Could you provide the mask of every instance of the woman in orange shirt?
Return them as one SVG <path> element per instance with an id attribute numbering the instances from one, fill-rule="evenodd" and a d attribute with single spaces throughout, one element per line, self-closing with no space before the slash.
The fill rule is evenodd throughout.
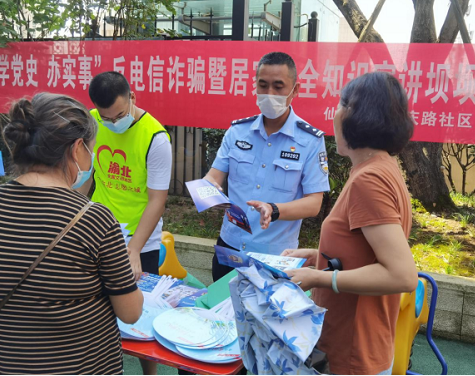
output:
<path id="1" fill-rule="evenodd" d="M 408 242 L 412 221 L 410 196 L 394 155 L 401 151 L 413 134 L 413 122 L 408 110 L 408 103 L 405 91 L 396 78 L 388 73 L 375 72 L 363 75 L 349 82 L 342 91 L 340 103 L 334 119 L 334 128 L 338 154 L 349 157 L 352 163 L 350 176 L 334 207 L 322 226 L 319 250 L 313 249 L 286 250 L 282 255 L 307 258 L 306 266 L 316 266 L 316 270 L 307 267 L 288 271 L 294 282 L 300 282 L 303 290 L 312 289 L 312 297 L 317 305 L 328 308 L 318 348 L 327 353 L 331 372 L 335 374 L 391 374 L 394 351 L 395 328 L 399 310 L 400 293 L 414 291 L 418 282 L 417 271 Z M 341 260 L 344 270 L 331 272 L 322 271 L 328 264 L 322 253 Z"/>

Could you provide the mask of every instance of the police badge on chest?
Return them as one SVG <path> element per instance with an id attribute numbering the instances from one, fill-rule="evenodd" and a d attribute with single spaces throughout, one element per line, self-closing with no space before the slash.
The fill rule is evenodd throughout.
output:
<path id="1" fill-rule="evenodd" d="M 300 157 L 300 153 L 285 151 L 281 151 L 280 157 L 284 159 L 295 160 L 293 161 L 298 161 Z"/>

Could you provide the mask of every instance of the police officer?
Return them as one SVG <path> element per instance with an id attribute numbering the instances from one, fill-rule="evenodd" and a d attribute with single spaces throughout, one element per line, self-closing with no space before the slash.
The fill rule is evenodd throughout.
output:
<path id="1" fill-rule="evenodd" d="M 228 177 L 229 198 L 247 213 L 252 231 L 252 235 L 233 225 L 225 215 L 217 244 L 242 251 L 248 251 L 280 255 L 286 248 L 298 248 L 298 238 L 302 219 L 318 215 L 320 210 L 324 191 L 329 191 L 327 156 L 324 141 L 323 132 L 313 127 L 296 115 L 290 104 L 298 94 L 300 85 L 297 81 L 297 73 L 295 63 L 289 55 L 281 52 L 271 52 L 262 57 L 257 68 L 257 104 L 262 114 L 248 118 L 234 121 L 231 127 L 226 133 L 212 167 L 205 178 L 219 188 Z M 219 264 L 215 255 L 213 259 L 212 273 L 215 281 L 229 272 L 231 268 Z"/>

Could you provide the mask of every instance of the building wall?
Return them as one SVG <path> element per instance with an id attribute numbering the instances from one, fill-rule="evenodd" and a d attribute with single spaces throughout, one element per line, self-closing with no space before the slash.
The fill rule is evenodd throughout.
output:
<path id="1" fill-rule="evenodd" d="M 302 15 L 307 15 L 309 19 L 313 10 L 318 13 L 319 26 L 318 35 L 318 42 L 338 42 L 338 34 L 341 14 L 337 7 L 334 4 L 332 0 L 302 0 L 301 7 L 301 11 Z M 304 23 L 306 17 L 302 16 L 302 23 Z M 301 35 L 307 35 L 302 30 Z M 308 40 L 304 39 L 300 38 L 300 40 Z"/>
<path id="2" fill-rule="evenodd" d="M 358 39 L 344 17 L 341 17 L 340 20 L 339 25 L 338 38 L 338 42 L 356 42 L 359 40 Z"/>

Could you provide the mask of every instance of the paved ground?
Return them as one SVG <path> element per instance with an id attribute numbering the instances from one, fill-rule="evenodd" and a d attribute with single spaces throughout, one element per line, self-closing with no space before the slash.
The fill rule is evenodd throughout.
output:
<path id="1" fill-rule="evenodd" d="M 475 344 L 470 344 L 440 339 L 435 339 L 436 344 L 447 362 L 449 375 L 475 375 Z M 412 358 L 413 366 L 412 371 L 428 375 L 429 374 L 436 375 L 441 373 L 441 366 L 426 340 L 425 336 L 421 335 L 417 335 L 414 347 L 414 352 Z"/>
<path id="2" fill-rule="evenodd" d="M 448 375 L 475 375 L 475 345 L 464 343 L 439 339 L 434 340 L 445 358 L 448 365 Z M 414 347 L 414 351 L 412 359 L 413 364 L 412 371 L 427 375 L 436 375 L 441 373 L 441 367 L 438 361 L 423 335 L 417 335 Z M 136 358 L 125 355 L 124 364 L 124 370 L 126 375 L 138 375 L 142 374 L 139 362 Z M 158 374 L 167 375 L 176 375 L 178 370 L 166 366 L 158 365 Z"/>

